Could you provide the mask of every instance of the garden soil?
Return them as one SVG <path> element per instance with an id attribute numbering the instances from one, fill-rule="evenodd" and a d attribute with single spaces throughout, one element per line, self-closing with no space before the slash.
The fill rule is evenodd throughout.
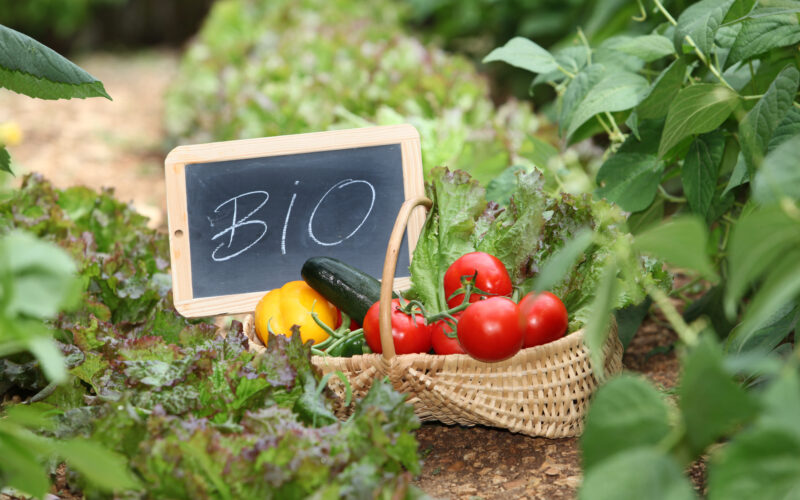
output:
<path id="1" fill-rule="evenodd" d="M 10 148 L 17 183 L 26 172 L 40 172 L 60 188 L 81 184 L 96 189 L 112 187 L 120 200 L 132 203 L 137 210 L 150 218 L 152 227 L 166 229 L 163 161 L 167 151 L 162 117 L 164 93 L 177 74 L 177 54 L 169 52 L 147 52 L 128 55 L 95 55 L 76 59 L 78 63 L 102 82 L 114 100 L 96 99 L 64 101 L 47 101 L 29 98 L 8 92 L 0 92 L 0 122 L 13 121 L 19 125 L 23 134 L 22 143 Z M 432 497 L 457 499 L 530 498 L 554 499 L 575 497 L 581 478 L 579 439 L 532 438 L 501 430 L 479 427 L 469 428 L 426 422 L 417 433 L 424 465 L 415 483 Z M 674 388 L 677 379 L 678 363 L 672 348 L 676 336 L 656 317 L 642 325 L 622 360 L 627 370 L 641 373 L 662 388 Z M 703 464 L 695 464 L 689 472 L 698 488 L 704 484 Z"/>

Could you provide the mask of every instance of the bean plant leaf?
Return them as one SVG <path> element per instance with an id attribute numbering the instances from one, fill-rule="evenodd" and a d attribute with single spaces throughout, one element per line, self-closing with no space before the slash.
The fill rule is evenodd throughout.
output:
<path id="1" fill-rule="evenodd" d="M 707 229 L 703 220 L 694 216 L 683 216 L 668 221 L 637 235 L 634 241 L 634 248 L 641 252 L 650 254 L 678 267 L 695 270 L 708 279 L 714 280 L 717 276 L 705 250 L 708 239 Z"/>
<path id="2" fill-rule="evenodd" d="M 753 183 L 753 196 L 758 202 L 765 204 L 776 202 L 783 197 L 788 197 L 796 200 L 800 199 L 800 169 L 798 169 L 798 153 L 800 149 L 800 135 L 796 135 L 779 146 L 773 151 L 768 154 L 764 161 L 762 168 L 756 173 Z"/>
<path id="3" fill-rule="evenodd" d="M 654 119 L 664 117 L 667 113 L 668 107 L 666 103 L 671 103 L 681 89 L 685 77 L 687 65 L 684 59 L 680 58 L 670 64 L 657 78 L 651 86 L 648 94 L 637 107 L 636 111 L 640 119 Z"/>
<path id="4" fill-rule="evenodd" d="M 674 44 L 678 54 L 683 53 L 683 46 L 686 42 L 686 37 L 690 37 L 698 48 L 704 55 L 708 56 L 713 45 L 716 33 L 732 4 L 734 0 L 703 0 L 690 6 L 683 11 L 678 19 L 674 34 Z"/>
<path id="5" fill-rule="evenodd" d="M 621 111 L 633 108 L 639 103 L 646 93 L 649 87 L 647 80 L 641 76 L 631 72 L 614 72 L 606 70 L 603 78 L 590 88 L 583 98 L 576 104 L 576 108 L 570 117 L 568 123 L 560 125 L 567 128 L 566 133 L 567 139 L 582 125 L 591 118 L 599 113 Z"/>
<path id="6" fill-rule="evenodd" d="M 17 430 L 15 425 L 13 429 L 6 424 L 0 430 L 0 456 L 4 457 L 0 471 L 2 472 L 3 486 L 14 488 L 29 495 L 39 498 L 44 498 L 49 488 L 50 484 L 48 476 L 40 464 L 40 458 L 36 455 L 40 450 L 31 449 L 31 440 L 35 442 L 41 439 L 31 433 L 21 430 L 25 433 L 21 436 L 9 434 L 8 430 Z"/>
<path id="7" fill-rule="evenodd" d="M 18 93 L 41 99 L 62 99 L 96 97 L 111 99 L 101 82 L 79 67 L 49 48 L 29 37 L 10 28 L 0 25 L 0 85 Z"/>
<path id="8" fill-rule="evenodd" d="M 515 37 L 508 41 L 504 46 L 496 48 L 485 57 L 482 62 L 485 63 L 496 61 L 500 61 L 505 62 L 513 66 L 535 73 L 546 73 L 558 70 L 558 64 L 552 54 L 531 40 L 521 37 Z"/>
<path id="9" fill-rule="evenodd" d="M 730 176 L 727 185 L 723 191 L 722 196 L 726 195 L 733 189 L 750 181 L 750 176 L 742 153 L 739 152 L 736 163 Z"/>
<path id="10" fill-rule="evenodd" d="M 772 267 L 779 257 L 792 249 L 800 248 L 800 225 L 785 213 L 779 205 L 772 205 L 743 215 L 732 228 L 729 244 L 729 275 L 725 298 L 725 312 L 731 318 L 735 317 L 737 304 L 750 285 Z"/>
<path id="11" fill-rule="evenodd" d="M 682 140 L 690 135 L 710 132 L 718 127 L 727 119 L 738 103 L 738 95 L 733 91 L 722 85 L 716 84 L 695 84 L 680 90 L 669 108 L 665 125 L 658 152 L 659 156 L 663 156 Z"/>
<path id="12" fill-rule="evenodd" d="M 797 417 L 800 413 L 800 372 L 795 364 L 794 370 L 790 369 L 781 370 L 776 379 L 766 388 L 761 396 L 762 411 L 756 424 L 761 427 L 765 427 L 782 429 L 794 434 L 796 439 L 800 439 L 800 421 Z M 800 305 L 796 305 L 794 313 L 800 313 Z"/>
<path id="13" fill-rule="evenodd" d="M 602 46 L 616 50 L 636 57 L 646 62 L 651 62 L 657 60 L 674 53 L 674 47 L 672 41 L 668 38 L 659 34 L 651 34 L 635 37 L 620 35 L 605 41 Z"/>
<path id="14" fill-rule="evenodd" d="M 694 140 L 687 153 L 681 173 L 681 179 L 686 197 L 693 212 L 703 216 L 707 214 L 715 193 L 716 182 L 725 146 L 725 137 L 721 132 L 717 131 L 698 137 Z"/>
<path id="15" fill-rule="evenodd" d="M 660 181 L 664 166 L 663 162 L 654 155 L 649 155 L 638 153 L 618 153 L 603 164 L 602 177 L 599 173 L 596 181 L 606 183 L 597 190 L 597 195 L 619 204 L 625 211 L 639 211 L 647 207 L 652 203 Z"/>
<path id="16" fill-rule="evenodd" d="M 0 145 L 0 171 L 4 171 L 13 174 L 10 166 L 11 162 L 10 155 L 4 145 Z"/>
<path id="17" fill-rule="evenodd" d="M 735 22 L 739 20 L 743 20 L 752 10 L 757 0 L 735 0 L 728 11 L 723 21 L 726 24 Z"/>
<path id="18" fill-rule="evenodd" d="M 641 377 L 630 375 L 622 375 L 611 380 L 600 389 L 595 396 L 586 419 L 586 425 L 581 441 L 584 470 L 588 471 L 597 464 L 620 452 L 639 446 L 654 446 L 670 432 L 669 409 L 663 397 L 651 384 Z"/>
<path id="19" fill-rule="evenodd" d="M 800 490 L 800 437 L 782 429 L 759 428 L 739 435 L 721 449 L 713 458 L 709 467 L 709 499 L 742 500 L 756 498 L 794 498 Z"/>
<path id="20" fill-rule="evenodd" d="M 783 306 L 796 298 L 800 293 L 800 248 L 796 247 L 781 255 L 777 259 L 770 262 L 769 269 L 757 292 L 747 307 L 740 326 L 744 331 L 748 331 L 763 327 L 776 312 Z"/>
<path id="21" fill-rule="evenodd" d="M 726 60 L 726 65 L 729 66 L 737 62 L 746 60 L 775 48 L 789 46 L 800 42 L 800 28 L 796 14 L 780 14 L 763 17 L 752 17 L 745 20 Z"/>
<path id="22" fill-rule="evenodd" d="M 597 181 L 600 186 L 596 192 L 597 196 L 601 196 L 620 205 L 624 210 L 632 212 L 640 211 L 651 205 L 655 197 L 664 167 L 664 162 L 656 156 L 655 146 L 661 131 L 660 122 L 653 121 L 641 124 L 640 131 L 641 140 L 632 135 L 628 137 L 616 154 L 610 157 L 601 167 L 597 175 Z"/>
<path id="23" fill-rule="evenodd" d="M 565 90 L 560 103 L 561 109 L 558 120 L 560 130 L 564 135 L 564 132 L 570 122 L 573 115 L 588 94 L 590 90 L 602 80 L 605 74 L 606 70 L 604 66 L 599 64 L 592 64 L 582 69 L 569 83 Z"/>
<path id="24" fill-rule="evenodd" d="M 772 135 L 789 111 L 800 83 L 800 71 L 792 66 L 787 66 L 777 76 L 763 96 L 743 119 L 739 126 L 739 135 L 742 152 L 750 174 L 760 166 L 765 155 Z"/>
<path id="25" fill-rule="evenodd" d="M 604 461 L 587 471 L 578 494 L 578 500 L 638 500 L 646 498 L 653 500 L 689 500 L 697 498 L 689 481 L 683 474 L 681 468 L 672 458 L 654 448 L 648 447 L 639 447 L 622 452 Z"/>
<path id="26" fill-rule="evenodd" d="M 683 418 L 689 445 L 694 453 L 700 453 L 711 443 L 731 432 L 738 426 L 752 418 L 757 410 L 757 404 L 745 390 L 724 369 L 721 348 L 708 336 L 704 336 L 687 356 L 683 363 L 683 368 L 679 388 L 679 404 Z"/>
<path id="27" fill-rule="evenodd" d="M 793 106 L 792 105 L 781 122 L 772 134 L 767 150 L 771 151 L 784 142 L 800 133 L 800 108 Z"/>
<path id="28" fill-rule="evenodd" d="M 794 329 L 800 319 L 800 305 L 791 302 L 784 305 L 758 328 L 743 328 L 741 323 L 731 332 L 726 341 L 726 349 L 730 352 L 744 352 L 756 350 L 763 352 L 769 352 L 781 343 Z"/>

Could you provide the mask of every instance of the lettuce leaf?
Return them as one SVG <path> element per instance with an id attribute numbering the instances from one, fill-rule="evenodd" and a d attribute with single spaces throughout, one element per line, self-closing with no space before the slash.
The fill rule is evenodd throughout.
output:
<path id="1" fill-rule="evenodd" d="M 412 284 L 410 295 L 423 302 L 429 312 L 440 312 L 446 309 L 443 287 L 443 276 L 450 264 L 464 253 L 482 251 L 496 256 L 504 263 L 516 288 L 523 294 L 531 292 L 541 264 L 584 229 L 594 231 L 594 241 L 577 260 L 570 271 L 550 290 L 563 300 L 570 314 L 570 332 L 580 327 L 591 313 L 589 307 L 602 272 L 603 264 L 616 243 L 631 236 L 626 231 L 624 214 L 616 207 L 603 200 L 595 201 L 588 195 L 576 196 L 564 193 L 552 197 L 545 189 L 545 181 L 540 172 L 519 170 L 506 207 L 486 201 L 486 191 L 464 172 L 439 167 L 432 169 L 426 193 L 434 202 L 414 253 L 410 268 Z M 638 277 L 646 273 L 654 277 L 658 283 L 669 286 L 669 277 L 658 262 L 642 260 L 635 269 L 624 269 L 617 277 L 619 293 L 614 302 L 616 310 L 639 303 L 646 297 Z"/>

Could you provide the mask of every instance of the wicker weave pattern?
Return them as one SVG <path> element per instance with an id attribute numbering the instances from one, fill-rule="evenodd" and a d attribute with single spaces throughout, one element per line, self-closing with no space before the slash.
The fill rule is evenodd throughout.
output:
<path id="1" fill-rule="evenodd" d="M 421 420 L 437 420 L 445 423 L 469 426 L 477 424 L 503 428 L 531 436 L 554 438 L 580 435 L 590 398 L 598 384 L 592 372 L 581 329 L 553 343 L 522 350 L 510 359 L 495 363 L 484 363 L 465 355 L 449 355 L 413 354 L 396 356 L 387 362 L 379 353 L 343 358 L 312 356 L 312 364 L 323 374 L 340 371 L 346 375 L 355 398 L 361 398 L 367 393 L 376 378 L 387 376 L 396 390 L 407 394 Z M 621 372 L 622 346 L 614 328 L 604 349 L 606 374 Z M 335 395 L 334 412 L 342 419 L 350 415 L 350 408 L 344 407 L 345 389 L 338 377 L 330 377 L 328 385 Z M 263 344 L 255 333 L 252 318 L 245 320 L 245 330 L 253 350 L 264 350 Z"/>

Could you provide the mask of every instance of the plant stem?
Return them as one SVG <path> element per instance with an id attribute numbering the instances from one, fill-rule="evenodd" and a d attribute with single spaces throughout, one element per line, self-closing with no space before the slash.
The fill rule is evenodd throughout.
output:
<path id="1" fill-rule="evenodd" d="M 758 95 L 753 95 L 739 96 L 744 100 L 754 100 L 762 98 L 764 95 L 765 94 L 762 94 Z"/>
<path id="2" fill-rule="evenodd" d="M 658 187 L 659 192 L 662 197 L 667 200 L 676 203 L 686 203 L 686 198 L 682 197 L 678 197 L 670 194 L 664 189 L 662 185 L 659 184 Z"/>
<path id="3" fill-rule="evenodd" d="M 610 112 L 606 111 L 605 114 L 613 128 L 614 133 L 611 137 L 612 141 L 619 139 L 614 142 L 622 142 L 626 139 L 626 135 L 622 133 L 617 124 L 613 116 Z"/>
<path id="4" fill-rule="evenodd" d="M 637 0 L 637 3 L 640 11 L 640 15 L 638 16 L 632 16 L 632 20 L 639 22 L 644 22 L 647 18 L 647 13 L 645 8 L 642 2 L 642 0 Z"/>
<path id="5" fill-rule="evenodd" d="M 668 295 L 663 291 L 652 283 L 651 279 L 647 279 L 645 284 L 647 292 L 662 311 L 667 319 L 682 341 L 689 346 L 693 346 L 697 344 L 698 338 L 698 334 L 685 322 L 680 314 L 670 301 Z"/>
<path id="6" fill-rule="evenodd" d="M 596 115 L 599 122 L 609 137 L 613 136 L 613 132 L 612 130 L 604 121 L 601 116 L 600 114 Z"/>
<path id="7" fill-rule="evenodd" d="M 587 51 L 587 64 L 590 65 L 592 64 L 592 51 L 589 43 L 584 33 L 580 27 L 577 28 L 578 35 Z"/>
<path id="8" fill-rule="evenodd" d="M 693 49 L 703 63 L 722 84 L 732 91 L 737 92 L 733 88 L 724 78 L 716 67 L 703 53 L 697 46 L 691 37 L 687 35 L 684 39 Z"/>
<path id="9" fill-rule="evenodd" d="M 677 26 L 677 22 L 664 7 L 661 3 L 660 0 L 654 0 L 655 3 L 657 7 L 661 12 L 673 26 Z"/>
<path id="10" fill-rule="evenodd" d="M 678 288 L 671 291 L 670 296 L 679 295 L 684 291 L 695 285 L 702 280 L 699 276 L 692 279 L 692 280 Z"/>

